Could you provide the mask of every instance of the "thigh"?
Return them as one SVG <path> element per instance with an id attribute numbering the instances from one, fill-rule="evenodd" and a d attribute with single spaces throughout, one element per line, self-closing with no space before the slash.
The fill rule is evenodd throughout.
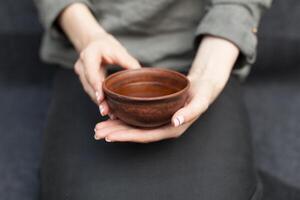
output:
<path id="1" fill-rule="evenodd" d="M 55 80 L 53 97 L 48 119 L 45 136 L 42 169 L 42 196 L 43 200 L 78 199 L 98 200 L 137 199 L 150 200 L 180 199 L 227 200 L 256 198 L 257 182 L 253 165 L 250 136 L 247 117 L 238 81 L 232 78 L 220 96 L 204 115 L 199 118 L 186 132 L 183 136 L 177 139 L 148 144 L 120 143 L 107 143 L 103 141 L 94 141 L 93 136 L 95 123 L 105 119 L 100 116 L 97 106 L 93 104 L 84 92 L 76 76 L 70 70 L 60 70 L 57 75 Z"/>

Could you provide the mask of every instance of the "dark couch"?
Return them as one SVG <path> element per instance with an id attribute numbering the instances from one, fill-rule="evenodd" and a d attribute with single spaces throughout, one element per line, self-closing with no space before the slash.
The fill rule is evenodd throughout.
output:
<path id="1" fill-rule="evenodd" d="M 300 2 L 296 0 L 275 1 L 273 8 L 266 15 L 259 30 L 259 37 L 260 41 L 258 61 L 248 79 L 244 84 L 246 101 L 252 126 L 257 167 L 264 183 L 265 190 L 264 197 L 268 200 L 287 200 L 300 199 L 300 176 L 299 172 L 300 166 L 300 141 L 300 71 L 299 67 L 300 55 Z M 16 2 L 12 0 L 0 0 L 0 112 L 0 192 L 0 200 L 34 200 L 39 198 L 39 170 L 41 155 L 41 145 L 47 110 L 50 102 L 52 78 L 55 72 L 55 67 L 43 64 L 39 61 L 38 54 L 39 43 L 42 30 L 38 22 L 35 10 L 31 0 L 24 0 Z"/>

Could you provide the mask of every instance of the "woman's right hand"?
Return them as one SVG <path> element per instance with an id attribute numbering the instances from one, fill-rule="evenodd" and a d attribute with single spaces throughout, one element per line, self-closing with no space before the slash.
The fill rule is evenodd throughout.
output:
<path id="1" fill-rule="evenodd" d="M 106 33 L 102 33 L 93 37 L 83 49 L 80 53 L 80 56 L 75 65 L 75 71 L 79 78 L 82 84 L 85 91 L 98 106 L 99 104 L 99 109 L 102 116 L 109 114 L 109 107 L 105 101 L 104 96 L 102 89 L 102 83 L 105 78 L 105 67 L 107 64 L 111 64 L 120 66 L 126 69 L 136 69 L 141 67 L 138 61 L 130 55 L 127 51 L 112 35 Z"/>
<path id="2" fill-rule="evenodd" d="M 81 3 L 73 3 L 63 10 L 58 19 L 61 28 L 68 37 L 80 55 L 75 65 L 75 72 L 79 77 L 84 89 L 91 98 L 99 107 L 102 116 L 109 114 L 109 109 L 104 99 L 104 96 L 102 90 L 102 83 L 105 77 L 105 66 L 108 64 L 117 65 L 127 69 L 135 69 L 141 67 L 137 60 L 131 56 L 123 46 L 111 35 L 106 32 L 99 24 L 87 6 Z"/>

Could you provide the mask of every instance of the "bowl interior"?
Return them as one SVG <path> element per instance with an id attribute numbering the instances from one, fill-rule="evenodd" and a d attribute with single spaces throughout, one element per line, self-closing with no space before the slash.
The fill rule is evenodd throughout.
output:
<path id="1" fill-rule="evenodd" d="M 188 86 L 188 82 L 187 78 L 183 75 L 177 72 L 169 70 L 164 69 L 152 68 L 144 68 L 136 70 L 125 70 L 112 75 L 107 79 L 105 83 L 105 87 L 109 90 L 114 93 L 122 96 L 142 98 L 152 98 L 165 96 L 177 93 L 184 89 Z"/>

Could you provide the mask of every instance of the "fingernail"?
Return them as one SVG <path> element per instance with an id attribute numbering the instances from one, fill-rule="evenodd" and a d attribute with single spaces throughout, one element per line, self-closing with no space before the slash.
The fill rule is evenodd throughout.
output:
<path id="1" fill-rule="evenodd" d="M 107 142 L 111 142 L 113 141 L 107 138 L 105 138 L 105 141 Z"/>
<path id="2" fill-rule="evenodd" d="M 184 123 L 184 119 L 183 116 L 177 116 L 173 121 L 174 126 L 177 127 L 183 124 Z"/>
<path id="3" fill-rule="evenodd" d="M 100 100 L 99 92 L 98 91 L 95 93 L 97 101 L 99 102 Z"/>
<path id="4" fill-rule="evenodd" d="M 104 109 L 102 105 L 99 105 L 99 110 L 101 115 L 103 116 L 103 109 Z"/>
<path id="5" fill-rule="evenodd" d="M 99 140 L 99 138 L 97 134 L 95 134 L 94 137 L 95 140 Z"/>

